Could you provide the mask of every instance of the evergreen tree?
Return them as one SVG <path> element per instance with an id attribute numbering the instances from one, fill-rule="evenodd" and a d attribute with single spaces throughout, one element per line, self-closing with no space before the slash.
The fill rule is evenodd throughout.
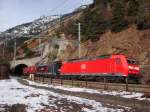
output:
<path id="1" fill-rule="evenodd" d="M 56 36 L 60 37 L 59 36 L 61 32 L 62 34 L 62 32 L 66 34 L 67 35 L 71 34 L 77 36 L 77 31 L 78 33 L 76 25 L 77 21 L 76 21 L 72 19 L 71 19 L 66 23 L 61 23 L 60 27 L 55 31 Z"/>
<path id="2" fill-rule="evenodd" d="M 108 3 L 109 2 L 111 2 L 111 0 L 94 0 L 94 4 L 97 5 L 97 4 L 101 4 L 106 6 Z"/>
<path id="3" fill-rule="evenodd" d="M 10 64 L 7 59 L 0 58 L 0 64 L 2 65 L 6 65 L 10 66 Z"/>
<path id="4" fill-rule="evenodd" d="M 144 4 L 144 0 L 140 0 L 139 2 L 140 6 L 139 4 L 139 10 L 138 14 L 136 18 L 136 23 L 138 27 L 138 29 L 145 29 L 150 28 L 150 23 L 148 22 L 150 19 L 150 15 L 149 11 L 146 10 L 144 6 L 145 2 Z"/>
<path id="5" fill-rule="evenodd" d="M 77 29 L 77 25 L 76 27 L 77 22 L 76 21 L 71 19 L 71 20 L 68 21 L 67 26 L 67 28 L 66 26 L 64 30 L 65 34 L 70 35 L 68 34 L 76 35 L 78 34 L 77 31 L 78 33 Z"/>
<path id="6" fill-rule="evenodd" d="M 127 22 L 125 20 L 125 4 L 124 0 L 116 0 L 118 1 L 114 1 L 112 5 L 113 5 L 113 17 L 111 23 L 111 30 L 115 32 L 118 32 L 122 30 L 127 26 Z"/>
<path id="7" fill-rule="evenodd" d="M 140 5 L 138 0 L 129 0 L 128 5 L 128 10 L 127 8 L 128 14 L 128 16 L 137 16 L 138 14 Z"/>
<path id="8" fill-rule="evenodd" d="M 83 37 L 82 40 L 83 41 L 90 39 L 90 40 L 95 41 L 99 39 L 100 34 L 102 34 L 107 28 L 107 21 L 105 21 L 100 12 L 99 14 L 97 10 L 92 11 L 88 10 L 86 10 L 83 14 L 80 19 L 82 29 L 81 32 Z"/>

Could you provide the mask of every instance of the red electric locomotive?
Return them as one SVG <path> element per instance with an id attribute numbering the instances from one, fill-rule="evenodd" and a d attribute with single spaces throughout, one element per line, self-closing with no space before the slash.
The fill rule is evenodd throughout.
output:
<path id="1" fill-rule="evenodd" d="M 73 75 L 80 76 L 78 75 L 85 76 L 103 76 L 101 77 L 107 76 L 124 77 L 136 77 L 136 79 L 141 76 L 139 72 L 140 72 L 139 66 L 135 63 L 135 61 L 127 59 L 124 55 L 110 55 L 112 56 L 99 57 L 88 59 L 74 60 L 66 62 L 62 65 L 60 69 L 61 75 Z"/>

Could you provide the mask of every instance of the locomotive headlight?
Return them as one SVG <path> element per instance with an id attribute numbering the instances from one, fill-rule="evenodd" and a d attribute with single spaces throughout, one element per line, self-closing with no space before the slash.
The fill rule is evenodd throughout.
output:
<path id="1" fill-rule="evenodd" d="M 134 69 L 134 67 L 132 66 L 128 66 L 129 69 Z"/>
<path id="2" fill-rule="evenodd" d="M 138 67 L 134 67 L 135 70 L 140 70 L 140 68 Z"/>

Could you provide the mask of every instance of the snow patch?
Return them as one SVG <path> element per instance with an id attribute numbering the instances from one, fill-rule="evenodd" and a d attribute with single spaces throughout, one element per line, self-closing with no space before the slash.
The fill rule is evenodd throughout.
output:
<path id="1" fill-rule="evenodd" d="M 67 86 L 57 86 L 45 84 L 37 83 L 32 81 L 26 80 L 27 81 L 28 81 L 30 85 L 43 86 L 49 87 L 52 88 L 64 90 L 74 92 L 84 92 L 92 94 L 108 95 L 117 96 L 124 98 L 126 98 L 131 99 L 131 98 L 139 100 L 149 100 L 150 102 L 150 98 L 143 98 L 141 97 L 145 94 L 136 92 L 118 91 L 101 91 L 92 89 L 82 88 Z"/>
<path id="2" fill-rule="evenodd" d="M 56 93 L 47 90 L 41 89 L 36 89 L 31 87 L 25 86 L 17 82 L 16 79 L 11 79 L 7 80 L 4 80 L 0 81 L 0 90 L 3 90 L 1 91 L 0 92 L 0 104 L 2 105 L 6 105 L 10 106 L 14 104 L 23 104 L 27 105 L 27 112 L 35 112 L 36 110 L 40 110 L 44 108 L 45 106 L 43 105 L 46 105 L 54 107 L 57 109 L 58 108 L 56 104 L 55 105 L 55 101 L 57 101 L 65 98 L 67 101 L 74 102 L 78 104 L 83 104 L 87 105 L 92 106 L 92 109 L 82 109 L 86 112 L 109 112 L 107 111 L 114 112 L 121 112 L 124 110 L 122 109 L 116 109 L 104 107 L 100 102 L 96 102 L 95 100 L 91 100 L 77 97 L 73 96 L 69 96 Z M 54 99 L 53 97 L 51 98 L 50 96 L 54 96 Z M 4 108 L 0 108 L 1 111 Z"/>

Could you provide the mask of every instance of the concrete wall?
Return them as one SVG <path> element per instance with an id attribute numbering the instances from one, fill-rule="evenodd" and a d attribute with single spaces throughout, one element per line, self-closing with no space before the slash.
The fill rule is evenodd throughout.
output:
<path id="1" fill-rule="evenodd" d="M 13 61 L 9 62 L 11 63 L 11 69 L 17 66 L 17 65 L 24 64 L 28 66 L 32 66 L 39 62 L 41 59 L 40 57 L 37 57 L 33 58 L 25 59 Z"/>

